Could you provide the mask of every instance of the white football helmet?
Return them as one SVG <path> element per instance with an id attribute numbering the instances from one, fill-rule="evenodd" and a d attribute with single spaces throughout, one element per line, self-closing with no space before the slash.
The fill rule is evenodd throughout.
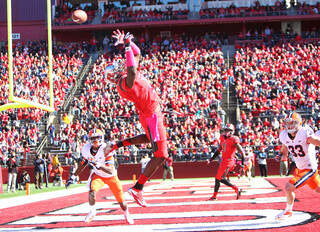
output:
<path id="1" fill-rule="evenodd" d="M 235 129 L 234 125 L 229 123 L 230 124 L 226 124 L 225 128 L 224 128 L 226 136 L 229 137 L 230 137 L 234 134 L 235 130 Z"/>
<path id="2" fill-rule="evenodd" d="M 115 61 L 111 64 L 106 67 L 105 70 L 105 77 L 108 81 L 109 82 L 113 84 L 116 84 L 121 76 L 123 75 L 125 70 L 125 66 L 123 62 L 120 60 L 116 60 L 118 61 Z"/>
<path id="3" fill-rule="evenodd" d="M 88 135 L 90 144 L 93 146 L 97 147 L 101 145 L 103 143 L 103 139 L 104 135 L 102 131 L 99 129 L 92 129 L 89 133 Z"/>

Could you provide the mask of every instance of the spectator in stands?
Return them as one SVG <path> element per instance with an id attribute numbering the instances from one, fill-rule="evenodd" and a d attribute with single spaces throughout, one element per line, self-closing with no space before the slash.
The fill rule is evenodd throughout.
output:
<path id="1" fill-rule="evenodd" d="M 36 154 L 36 157 L 33 161 L 33 163 L 35 167 L 34 171 L 35 173 L 35 188 L 38 189 L 42 189 L 43 187 L 42 188 L 44 173 L 44 168 L 45 160 L 43 159 L 41 154 Z"/>
<path id="2" fill-rule="evenodd" d="M 30 183 L 30 177 L 27 171 L 25 170 L 24 169 L 19 178 L 19 190 L 22 190 L 26 188 L 26 184 L 29 183 Z"/>
<path id="3" fill-rule="evenodd" d="M 49 187 L 49 181 L 50 175 L 52 168 L 52 164 L 53 160 L 49 151 L 45 156 L 44 158 L 45 162 L 44 169 L 44 175 L 46 176 L 44 176 L 46 184 L 46 187 Z"/>
<path id="4" fill-rule="evenodd" d="M 286 176 L 286 175 L 288 171 L 288 156 L 282 155 L 281 154 L 280 161 L 280 176 Z"/>
<path id="5" fill-rule="evenodd" d="M 163 164 L 163 181 L 165 181 L 168 174 L 169 172 L 169 175 L 172 182 L 174 180 L 173 165 L 173 160 L 171 156 L 169 154 L 169 156 L 165 161 Z"/>
<path id="6" fill-rule="evenodd" d="M 71 165 L 72 163 L 72 159 L 73 161 L 72 156 L 73 154 L 71 146 L 70 146 L 68 150 L 65 154 L 64 157 L 65 157 L 65 161 L 66 165 Z"/>
<path id="7" fill-rule="evenodd" d="M 72 122 L 71 121 L 67 113 L 64 113 L 63 118 L 62 116 L 62 121 L 66 124 L 64 125 L 68 125 Z"/>
<path id="8" fill-rule="evenodd" d="M 265 150 L 265 148 L 263 145 L 260 149 L 260 151 L 258 153 L 258 161 L 260 173 L 261 177 L 267 177 L 267 154 Z"/>
<path id="9" fill-rule="evenodd" d="M 58 154 L 55 154 L 53 158 L 52 164 L 53 166 L 57 166 L 58 163 L 60 163 L 59 160 Z"/>
<path id="10" fill-rule="evenodd" d="M 90 41 L 91 48 L 91 52 L 93 52 L 97 51 L 97 46 L 98 42 L 95 37 L 94 35 L 93 37 Z"/>
<path id="11" fill-rule="evenodd" d="M 53 123 L 51 123 L 49 127 L 49 144 L 52 145 L 54 144 L 55 134 L 55 127 Z"/>
<path id="12" fill-rule="evenodd" d="M 16 191 L 16 183 L 18 170 L 17 168 L 18 164 L 16 159 L 16 155 L 14 151 L 11 151 L 8 156 L 9 156 L 9 158 L 6 162 L 6 164 L 8 168 L 8 178 L 7 191 L 9 194 L 10 190 L 15 193 Z"/>
<path id="13" fill-rule="evenodd" d="M 141 160 L 140 159 L 141 167 L 141 173 L 143 173 L 145 169 L 145 168 L 150 160 L 151 160 L 148 155 L 149 154 L 144 154 Z"/>
<path id="14" fill-rule="evenodd" d="M 72 153 L 72 159 L 77 161 L 78 162 L 80 158 L 80 153 L 81 149 L 84 144 L 81 142 L 80 137 L 80 133 L 79 136 L 76 137 L 71 145 Z"/>

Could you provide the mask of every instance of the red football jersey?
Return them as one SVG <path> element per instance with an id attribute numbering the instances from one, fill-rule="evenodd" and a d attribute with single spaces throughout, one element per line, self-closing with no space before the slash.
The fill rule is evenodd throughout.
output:
<path id="1" fill-rule="evenodd" d="M 119 79 L 118 83 L 117 84 L 117 88 L 119 95 L 134 103 L 137 110 L 141 113 L 146 117 L 148 117 L 152 115 L 155 111 L 157 106 L 158 106 L 160 100 L 156 92 L 152 87 L 146 78 L 145 78 L 138 72 L 136 77 L 135 82 L 132 88 L 128 88 L 125 82 L 127 75 L 125 75 Z"/>
<path id="2" fill-rule="evenodd" d="M 240 143 L 240 140 L 238 136 L 232 136 L 228 138 L 224 135 L 221 135 L 220 138 L 220 145 L 222 149 L 221 151 L 222 155 L 222 160 L 225 161 L 234 161 L 235 155 L 237 148 L 233 146 L 235 145 L 233 144 Z"/>

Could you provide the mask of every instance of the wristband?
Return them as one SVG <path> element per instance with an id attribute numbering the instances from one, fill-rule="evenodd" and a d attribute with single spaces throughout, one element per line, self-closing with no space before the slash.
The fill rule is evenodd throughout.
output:
<path id="1" fill-rule="evenodd" d="M 140 50 L 138 46 L 133 42 L 131 40 L 131 48 L 133 52 L 134 55 L 136 55 L 140 54 Z"/>
<path id="2" fill-rule="evenodd" d="M 129 67 L 135 67 L 136 65 L 136 63 L 133 52 L 130 46 L 128 50 L 126 47 L 125 51 L 126 49 L 126 66 Z"/>

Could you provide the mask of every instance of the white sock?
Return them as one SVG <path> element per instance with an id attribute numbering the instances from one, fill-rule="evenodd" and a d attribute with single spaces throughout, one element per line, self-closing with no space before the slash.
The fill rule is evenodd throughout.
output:
<path id="1" fill-rule="evenodd" d="M 95 211 L 96 210 L 96 206 L 94 205 L 90 205 L 90 211 Z"/>
<path id="2" fill-rule="evenodd" d="M 293 205 L 291 205 L 287 204 L 285 211 L 292 211 L 293 207 Z"/>

